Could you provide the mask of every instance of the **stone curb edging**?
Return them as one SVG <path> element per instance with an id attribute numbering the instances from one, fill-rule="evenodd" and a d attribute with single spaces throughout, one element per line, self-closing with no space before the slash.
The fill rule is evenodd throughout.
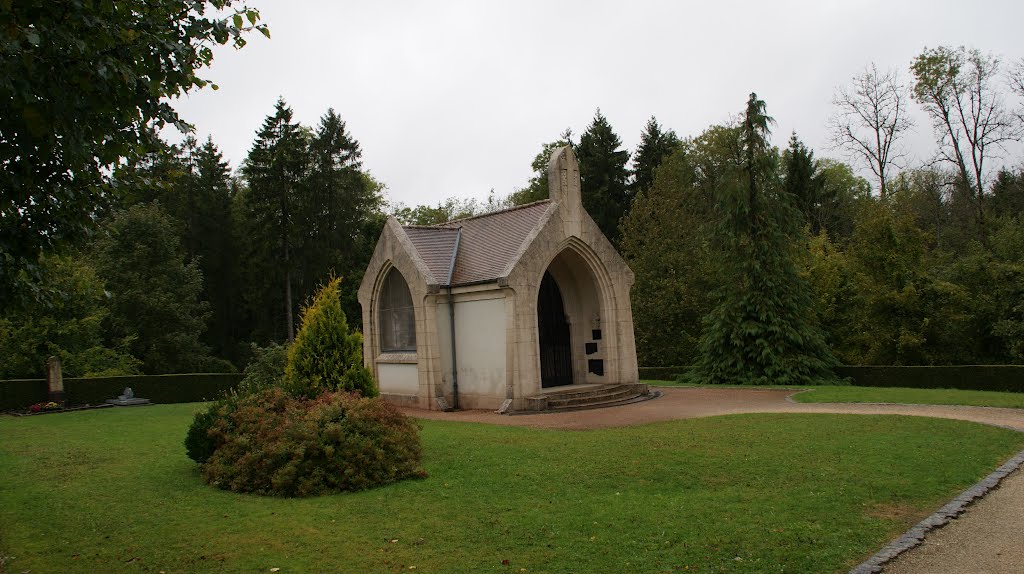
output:
<path id="1" fill-rule="evenodd" d="M 884 565 L 901 554 L 921 544 L 930 531 L 943 527 L 963 513 L 969 506 L 995 488 L 1008 475 L 1024 466 L 1024 451 L 1021 451 L 989 475 L 963 492 L 933 514 L 921 521 L 897 539 L 890 543 L 875 555 L 849 571 L 849 574 L 876 574 L 883 571 Z"/>

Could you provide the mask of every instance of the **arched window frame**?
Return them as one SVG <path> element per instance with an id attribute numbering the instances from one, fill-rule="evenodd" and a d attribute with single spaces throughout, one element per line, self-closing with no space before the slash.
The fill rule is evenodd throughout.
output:
<path id="1" fill-rule="evenodd" d="M 391 353 L 416 352 L 416 336 L 415 313 L 410 290 L 407 282 L 400 272 L 393 267 L 388 273 L 381 287 L 378 308 L 379 339 L 382 353 Z"/>

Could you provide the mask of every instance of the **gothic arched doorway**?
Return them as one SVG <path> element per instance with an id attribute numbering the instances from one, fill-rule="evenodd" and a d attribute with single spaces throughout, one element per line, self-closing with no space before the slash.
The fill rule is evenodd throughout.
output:
<path id="1" fill-rule="evenodd" d="M 550 273 L 545 272 L 538 295 L 538 327 L 541 373 L 541 386 L 545 388 L 573 384 L 572 350 L 569 324 L 567 320 L 562 295 L 556 282 Z"/>

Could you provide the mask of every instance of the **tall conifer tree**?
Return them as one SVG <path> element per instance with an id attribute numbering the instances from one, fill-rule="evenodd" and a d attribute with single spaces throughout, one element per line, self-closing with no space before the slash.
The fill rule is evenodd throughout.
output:
<path id="1" fill-rule="evenodd" d="M 243 170 L 249 186 L 248 201 L 254 220 L 253 230 L 264 235 L 264 246 L 275 251 L 283 294 L 285 337 L 291 342 L 294 338 L 294 308 L 295 296 L 293 292 L 294 269 L 293 254 L 299 230 L 296 220 L 302 209 L 301 188 L 307 162 L 308 137 L 299 124 L 292 122 L 293 112 L 280 97 L 275 105 L 275 114 L 266 118 L 247 157 Z"/>
<path id="2" fill-rule="evenodd" d="M 342 278 L 346 287 L 341 290 L 343 311 L 350 317 L 361 317 L 361 311 L 355 296 L 357 287 L 374 248 L 380 229 L 377 225 L 382 202 L 377 186 L 362 170 L 360 145 L 346 128 L 346 124 L 333 109 L 329 109 L 321 118 L 310 142 L 310 163 L 307 181 L 308 202 L 303 269 L 303 289 L 305 297 L 312 297 L 314 289 L 333 273 Z"/>
<path id="3" fill-rule="evenodd" d="M 580 141 L 575 150 L 580 166 L 583 205 L 605 235 L 614 243 L 618 244 L 619 232 L 619 221 L 629 209 L 629 196 L 627 189 L 629 151 L 620 148 L 622 142 L 598 108 L 592 122 L 581 136 Z"/>
<path id="4" fill-rule="evenodd" d="M 708 317 L 702 338 L 698 376 L 707 382 L 734 384 L 807 384 L 832 377 L 831 369 L 836 363 L 817 325 L 809 288 L 797 271 L 795 263 L 795 244 L 800 232 L 789 195 L 782 190 L 777 173 L 777 155 L 769 142 L 771 118 L 766 114 L 764 102 L 751 93 L 741 126 L 741 140 L 744 160 L 741 168 L 734 173 L 731 184 L 725 186 L 720 197 L 720 229 L 717 235 L 723 263 L 719 304 Z"/>
<path id="5" fill-rule="evenodd" d="M 817 234 L 822 228 L 822 223 L 818 215 L 817 205 L 821 182 L 816 173 L 816 167 L 813 157 L 813 152 L 807 148 L 794 132 L 791 136 L 788 149 L 783 153 L 784 188 L 791 196 L 797 208 L 803 216 L 804 223 L 810 224 L 812 234 Z"/>
<path id="6" fill-rule="evenodd" d="M 641 140 L 633 159 L 633 168 L 632 197 L 649 189 L 654 185 L 655 171 L 669 155 L 681 147 L 681 142 L 673 130 L 664 131 L 653 115 L 648 121 L 641 136 Z"/>
<path id="7" fill-rule="evenodd" d="M 235 337 L 235 302 L 237 298 L 237 258 L 234 240 L 231 200 L 230 169 L 211 137 L 201 145 L 193 150 L 190 163 L 190 172 L 183 183 L 192 204 L 186 219 L 188 232 L 184 242 L 187 255 L 197 259 L 204 278 L 202 298 L 211 303 L 211 316 L 206 339 L 217 355 L 234 357 Z"/>

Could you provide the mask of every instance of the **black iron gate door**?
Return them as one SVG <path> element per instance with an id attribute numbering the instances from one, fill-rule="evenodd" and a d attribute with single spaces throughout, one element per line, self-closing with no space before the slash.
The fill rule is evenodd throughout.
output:
<path id="1" fill-rule="evenodd" d="M 546 272 L 541 283 L 538 299 L 538 324 L 542 387 L 544 388 L 572 384 L 572 366 L 570 332 L 569 325 L 566 319 L 563 301 L 558 285 L 550 274 Z"/>

